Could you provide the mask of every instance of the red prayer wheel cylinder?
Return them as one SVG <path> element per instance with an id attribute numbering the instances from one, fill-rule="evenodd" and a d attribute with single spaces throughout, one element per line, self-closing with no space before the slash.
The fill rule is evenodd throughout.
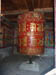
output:
<path id="1" fill-rule="evenodd" d="M 42 14 L 39 12 L 27 12 L 29 13 L 25 13 L 23 14 L 18 16 L 18 44 L 19 50 L 21 54 L 32 55 L 39 55 L 44 53 L 44 18 L 43 14 Z"/>

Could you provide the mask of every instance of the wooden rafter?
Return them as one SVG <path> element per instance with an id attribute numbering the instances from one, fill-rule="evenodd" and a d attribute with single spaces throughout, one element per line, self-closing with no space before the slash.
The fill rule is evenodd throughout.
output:
<path id="1" fill-rule="evenodd" d="M 26 0 L 24 0 L 25 5 L 28 10 L 29 8 Z"/>
<path id="2" fill-rule="evenodd" d="M 34 9 L 39 8 L 48 8 L 53 7 L 54 3 L 53 5 L 54 1 L 52 0 L 1 0 L 2 4 L 3 9 L 2 7 L 3 10 L 5 7 L 5 10 L 21 10 L 28 9 L 26 10 L 30 9 L 28 10 L 33 10 L 34 7 Z"/>

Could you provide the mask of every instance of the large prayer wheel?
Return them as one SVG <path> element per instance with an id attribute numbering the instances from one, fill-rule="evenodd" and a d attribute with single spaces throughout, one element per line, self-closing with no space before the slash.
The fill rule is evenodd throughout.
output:
<path id="1" fill-rule="evenodd" d="M 39 12 L 27 12 L 29 13 L 25 13 L 23 14 L 18 16 L 18 44 L 19 50 L 21 54 L 32 55 L 40 55 L 44 53 L 44 19 L 43 14 L 42 14 Z"/>

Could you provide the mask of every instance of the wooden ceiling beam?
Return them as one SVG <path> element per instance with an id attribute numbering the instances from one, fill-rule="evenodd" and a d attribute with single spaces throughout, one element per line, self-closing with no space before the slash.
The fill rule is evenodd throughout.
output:
<path id="1" fill-rule="evenodd" d="M 26 0 L 24 0 L 25 5 L 28 10 L 29 8 Z"/>
<path id="2" fill-rule="evenodd" d="M 3 13 L 1 14 L 6 15 L 17 15 L 25 13 L 29 11 L 30 10 L 13 10 L 11 11 L 6 11 Z M 37 12 L 38 11 L 45 13 L 43 12 L 53 12 L 53 8 L 40 8 L 42 9 L 37 8 L 39 9 L 35 9 L 33 10 Z"/>
<path id="3" fill-rule="evenodd" d="M 34 11 L 39 11 L 44 13 L 45 12 L 53 12 L 53 8 L 44 8 L 38 9 L 40 8 L 36 9 L 38 8 L 34 9 Z"/>
<path id="4" fill-rule="evenodd" d="M 32 5 L 34 11 L 34 0 L 32 0 Z"/>
<path id="5" fill-rule="evenodd" d="M 25 9 L 30 10 L 34 10 L 34 8 L 45 8 L 46 6 L 46 8 L 50 7 L 48 8 L 53 7 L 54 4 L 52 3 L 55 1 L 51 0 L 1 0 L 1 6 L 4 6 L 2 7 L 6 9 L 7 10 L 11 10 L 9 11 L 14 10 L 21 10 Z M 4 9 L 3 8 L 3 10 L 4 10 Z"/>
<path id="6" fill-rule="evenodd" d="M 29 11 L 33 11 L 34 10 L 32 2 L 32 0 L 26 0 L 29 10 Z"/>
<path id="7" fill-rule="evenodd" d="M 38 7 L 39 9 L 41 4 L 42 6 L 41 1 L 41 0 L 38 0 Z"/>
<path id="8" fill-rule="evenodd" d="M 10 11 L 6 11 L 1 14 L 8 15 L 17 15 L 21 14 L 25 12 L 28 12 L 30 10 L 14 10 Z"/>
<path id="9" fill-rule="evenodd" d="M 12 1 L 17 8 L 17 9 L 21 10 L 25 9 L 29 9 L 28 8 L 26 0 L 12 0 Z"/>

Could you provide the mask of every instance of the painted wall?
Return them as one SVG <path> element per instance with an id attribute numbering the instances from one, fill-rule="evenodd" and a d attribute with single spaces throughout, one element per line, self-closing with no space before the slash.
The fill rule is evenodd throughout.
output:
<path id="1" fill-rule="evenodd" d="M 54 56 L 55 55 L 55 51 L 54 46 L 55 45 L 54 41 L 54 37 L 53 26 L 53 22 L 46 22 L 45 27 L 45 51 L 44 56 Z"/>
<path id="2" fill-rule="evenodd" d="M 48 48 L 53 48 L 54 46 L 54 37 L 53 26 L 53 22 L 48 22 L 50 23 L 46 23 L 45 28 L 45 47 Z"/>

